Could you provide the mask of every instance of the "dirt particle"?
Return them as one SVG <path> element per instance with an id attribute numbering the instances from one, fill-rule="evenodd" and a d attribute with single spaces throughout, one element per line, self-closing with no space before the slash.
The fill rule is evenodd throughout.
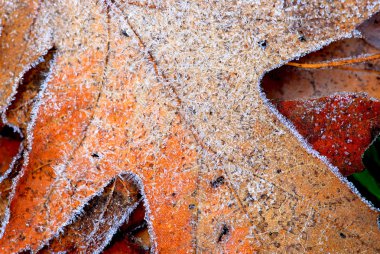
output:
<path id="1" fill-rule="evenodd" d="M 93 153 L 90 155 L 94 158 L 99 158 L 100 157 L 97 153 Z"/>
<path id="2" fill-rule="evenodd" d="M 298 38 L 299 41 L 302 42 L 306 42 L 307 41 L 305 36 L 304 35 L 300 35 Z"/>
<path id="3" fill-rule="evenodd" d="M 218 178 L 213 181 L 210 182 L 210 183 L 212 187 L 212 188 L 216 188 L 224 184 L 225 183 L 225 179 L 224 176 L 219 176 Z"/>
<path id="4" fill-rule="evenodd" d="M 266 40 L 262 40 L 258 42 L 259 47 L 264 50 L 266 49 L 268 44 Z"/>
<path id="5" fill-rule="evenodd" d="M 122 29 L 124 30 L 121 30 L 121 34 L 126 37 L 129 37 L 129 34 L 125 31 L 127 30 Z"/>
<path id="6" fill-rule="evenodd" d="M 277 232 L 270 232 L 269 235 L 272 240 L 276 238 L 277 237 L 279 233 Z"/>
<path id="7" fill-rule="evenodd" d="M 218 243 L 222 241 L 225 236 L 229 234 L 229 229 L 227 225 L 225 223 L 222 227 L 220 234 L 219 235 L 217 243 L 218 241 Z"/>

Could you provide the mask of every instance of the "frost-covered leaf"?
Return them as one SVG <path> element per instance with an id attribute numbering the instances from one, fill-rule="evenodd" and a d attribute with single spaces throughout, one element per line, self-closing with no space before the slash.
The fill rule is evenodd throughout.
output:
<path id="1" fill-rule="evenodd" d="M 379 51 L 362 39 L 345 39 L 330 44 L 320 50 L 311 53 L 303 57 L 296 62 L 292 62 L 268 73 L 263 80 L 263 87 L 266 94 L 273 102 L 277 108 L 296 128 L 306 141 L 320 154 L 326 157 L 329 162 L 336 166 L 343 176 L 355 175 L 348 178 L 358 189 L 361 196 L 378 208 L 378 200 L 364 188 L 364 182 L 358 183 L 355 176 L 368 175 L 362 160 L 363 154 L 379 133 L 380 119 L 379 105 L 380 91 L 378 87 L 380 77 L 379 66 Z M 370 182 L 369 177 L 364 177 Z"/>
<path id="2" fill-rule="evenodd" d="M 118 228 L 126 221 L 128 221 L 131 213 L 137 206 L 140 196 L 137 187 L 133 184 L 133 180 L 124 175 L 121 175 L 112 180 L 99 196 L 94 197 L 84 208 L 81 214 L 77 215 L 73 222 L 64 228 L 60 234 L 54 238 L 41 250 L 37 253 L 55 253 L 59 252 L 76 253 L 99 253 L 104 248 Z"/>
<path id="3" fill-rule="evenodd" d="M 38 94 L 43 88 L 44 83 L 46 79 L 49 74 L 51 65 L 52 65 L 55 50 L 56 49 L 52 48 L 47 51 L 45 55 L 41 56 L 37 62 L 29 69 L 24 73 L 18 85 L 16 92 L 13 99 L 6 112 L 6 123 L 14 128 L 19 130 L 23 136 L 26 136 L 26 129 L 31 117 L 32 110 L 34 105 L 38 99 Z"/>
<path id="4" fill-rule="evenodd" d="M 109 244 L 103 252 L 103 254 L 126 253 L 149 253 L 150 247 L 151 249 L 151 244 L 145 216 L 146 213 L 143 202 L 141 202 L 132 213 L 128 220 L 121 226 Z"/>
<path id="5" fill-rule="evenodd" d="M 306 99 L 324 97 L 340 92 L 359 93 L 363 92 L 374 98 L 380 99 L 380 90 L 378 88 L 380 73 L 380 60 L 374 60 L 365 62 L 342 66 L 313 69 L 298 68 L 296 67 L 285 65 L 266 74 L 262 82 L 263 88 L 268 99 L 289 100 Z M 373 47 L 364 40 L 356 38 L 351 38 L 336 41 L 315 52 L 312 52 L 299 59 L 298 63 L 320 63 L 338 59 L 343 59 L 348 58 L 355 59 L 364 55 L 375 55 L 379 53 L 379 50 Z"/>
<path id="6" fill-rule="evenodd" d="M 27 136 L 27 125 L 31 118 L 32 109 L 38 99 L 38 95 L 45 80 L 53 60 L 54 51 L 52 48 L 43 56 L 29 69 L 23 74 L 22 78 L 18 80 L 17 92 L 11 102 L 8 109 L 2 116 L 2 122 L 1 134 L 2 138 L 1 149 L 1 170 L 0 183 L 1 203 L 0 207 L 1 229 L 4 230 L 5 224 L 9 217 L 9 201 L 13 194 L 12 190 L 14 187 L 14 181 L 18 181 L 16 180 L 24 161 L 22 157 L 25 150 L 25 139 L 21 138 Z"/>
<path id="7" fill-rule="evenodd" d="M 281 101 L 277 103 L 278 110 L 293 123 L 301 135 L 320 153 L 328 158 L 334 166 L 338 167 L 339 171 L 345 176 L 364 170 L 364 166 L 362 160 L 362 156 L 375 137 L 379 134 L 380 126 L 380 102 L 376 100 L 371 99 L 364 95 L 341 94 L 316 99 L 289 101 Z"/>
<path id="8" fill-rule="evenodd" d="M 60 240 L 78 248 L 87 238 L 86 231 L 78 230 L 97 213 L 86 216 L 86 208 L 110 189 L 109 182 L 126 173 L 135 181 L 146 210 L 145 216 L 152 252 L 172 253 L 201 252 L 221 253 L 284 252 L 318 252 L 379 251 L 379 236 L 376 222 L 377 212 L 371 210 L 319 159 L 310 154 L 268 107 L 257 85 L 263 73 L 287 60 L 313 50 L 328 42 L 348 35 L 359 24 L 380 8 L 370 0 L 358 3 L 316 2 L 295 3 L 273 2 L 249 3 L 181 1 L 177 2 L 151 1 L 6 1 L 1 13 L 0 83 L 2 87 L 0 103 L 5 122 L 17 123 L 24 136 L 24 152 L 10 178 L 10 204 L 3 222 L 0 253 L 15 253 L 26 250 L 36 251 L 42 248 L 60 248 Z M 49 49 L 56 49 L 46 76 L 38 88 L 37 95 L 21 97 L 28 101 L 33 97 L 30 111 L 15 106 L 12 122 L 12 100 L 17 94 L 21 77 L 39 63 Z M 108 242 L 104 237 L 116 223 L 108 218 L 108 225 L 91 239 L 105 247 Z M 79 234 L 78 243 L 64 234 L 72 229 Z M 117 245 L 115 240 L 106 251 Z M 79 213 L 85 216 L 74 220 Z"/>

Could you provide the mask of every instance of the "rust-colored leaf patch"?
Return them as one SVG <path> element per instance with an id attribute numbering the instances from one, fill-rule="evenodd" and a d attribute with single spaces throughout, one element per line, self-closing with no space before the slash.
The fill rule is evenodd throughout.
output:
<path id="1" fill-rule="evenodd" d="M 290 101 L 280 101 L 276 103 L 278 110 L 291 121 L 302 136 L 319 152 L 330 160 L 333 165 L 337 166 L 341 173 L 346 176 L 363 170 L 362 156 L 364 152 L 380 131 L 380 102 L 359 94 L 354 95 L 344 94 L 315 99 Z"/>

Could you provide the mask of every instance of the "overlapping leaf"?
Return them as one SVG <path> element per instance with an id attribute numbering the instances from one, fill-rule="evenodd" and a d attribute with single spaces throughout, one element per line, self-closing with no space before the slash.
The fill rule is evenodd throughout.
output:
<path id="1" fill-rule="evenodd" d="M 362 155 L 378 134 L 380 126 L 380 102 L 361 95 L 351 95 L 337 95 L 329 97 L 323 97 L 319 99 L 313 99 L 305 101 L 284 101 L 277 104 L 278 110 L 293 123 L 302 136 L 320 153 L 330 159 L 332 164 L 338 167 L 341 173 L 346 176 L 364 170 L 364 166 L 362 162 Z"/>

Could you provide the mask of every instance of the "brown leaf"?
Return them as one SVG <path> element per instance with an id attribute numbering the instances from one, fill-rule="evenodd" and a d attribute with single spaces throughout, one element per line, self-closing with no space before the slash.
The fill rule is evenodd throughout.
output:
<path id="1" fill-rule="evenodd" d="M 358 29 L 361 33 L 364 38 L 368 43 L 377 48 L 380 49 L 380 24 L 379 26 L 380 18 L 380 14 L 378 13 L 377 13 L 358 27 Z"/>
<path id="2" fill-rule="evenodd" d="M 357 3 L 308 3 L 303 5 L 263 2 L 254 6 L 249 3 L 233 4 L 229 3 L 118 1 L 84 1 L 22 1 L 13 5 L 7 2 L 0 56 L 1 82 L 5 92 L 0 96 L 2 111 L 7 117 L 7 108 L 16 92 L 20 77 L 50 48 L 56 48 L 55 60 L 33 106 L 31 119 L 27 121 L 24 162 L 14 182 L 5 231 L 0 241 L 1 252 L 12 253 L 30 250 L 34 253 L 43 246 L 60 249 L 71 246 L 78 249 L 87 237 L 78 228 L 93 217 L 86 215 L 75 223 L 72 219 L 86 207 L 91 207 L 91 202 L 117 176 L 127 173 L 139 182 L 139 190 L 146 205 L 146 220 L 153 252 L 173 253 L 202 252 L 220 253 L 285 252 L 351 252 L 366 250 L 373 253 L 380 250 L 376 221 L 377 213 L 371 210 L 318 159 L 311 156 L 269 109 L 256 86 L 264 72 L 285 61 L 343 36 L 380 7 L 368 1 Z M 106 246 L 105 236 L 111 226 L 106 225 L 95 236 L 96 246 Z M 78 242 L 73 240 L 68 231 L 79 233 Z M 322 19 L 324 27 L 317 25 Z M 300 32 L 306 37 L 300 40 Z M 118 202 L 114 197 L 109 202 Z"/>
<path id="3" fill-rule="evenodd" d="M 121 226 L 118 231 L 113 238 L 109 245 L 103 252 L 103 254 L 122 253 L 149 253 L 151 246 L 147 223 L 145 219 L 146 211 L 142 202 L 141 202 L 132 213 L 128 220 Z"/>
<path id="4" fill-rule="evenodd" d="M 49 242 L 39 253 L 55 253 L 59 252 L 76 253 L 92 253 L 101 251 L 117 229 L 126 220 L 128 220 L 129 215 L 134 209 L 138 203 L 139 194 L 137 187 L 129 177 L 125 176 L 118 176 L 110 182 L 101 194 L 93 198 L 84 208 L 81 214 L 77 215 L 73 222 L 64 228 L 60 234 Z M 39 228 L 35 230 L 39 232 L 44 230 L 43 225 Z"/>
<path id="5" fill-rule="evenodd" d="M 49 70 L 51 66 L 54 57 L 55 49 L 51 48 L 43 57 L 40 58 L 40 63 L 37 64 L 24 73 L 17 90 L 15 97 L 9 106 L 6 112 L 7 124 L 14 126 L 22 131 L 23 135 L 26 136 L 26 128 L 31 116 L 32 110 L 35 103 L 38 99 L 38 93 L 43 85 L 46 79 L 49 74 Z"/>
<path id="6" fill-rule="evenodd" d="M 380 99 L 380 91 L 378 88 L 378 82 L 380 74 L 380 60 L 373 60 L 375 61 L 364 62 L 353 65 L 347 65 L 331 68 L 310 69 L 298 68 L 286 65 L 272 71 L 265 76 L 262 83 L 268 99 L 290 100 L 305 99 L 323 97 L 329 96 L 335 93 L 343 92 L 356 93 L 365 92 L 371 97 Z M 367 43 L 362 39 L 352 38 L 337 41 L 330 44 L 320 50 L 311 53 L 303 57 L 298 61 L 301 63 L 319 63 L 328 61 L 333 59 L 352 58 L 354 59 L 359 56 L 366 55 L 373 55 L 380 52 L 378 50 Z"/>

